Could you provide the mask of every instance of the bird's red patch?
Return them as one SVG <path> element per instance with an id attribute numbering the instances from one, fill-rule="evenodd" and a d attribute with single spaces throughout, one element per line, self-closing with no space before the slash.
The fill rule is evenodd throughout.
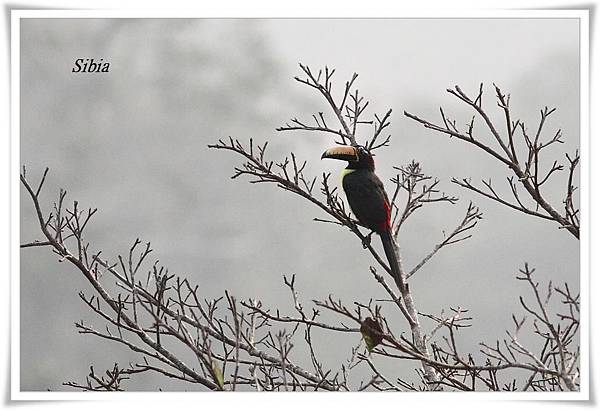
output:
<path id="1" fill-rule="evenodd" d="M 379 228 L 383 231 L 387 230 L 391 228 L 391 209 L 389 204 L 386 200 L 384 203 L 384 207 L 386 212 L 386 218 L 385 220 L 380 222 L 380 224 Z"/>

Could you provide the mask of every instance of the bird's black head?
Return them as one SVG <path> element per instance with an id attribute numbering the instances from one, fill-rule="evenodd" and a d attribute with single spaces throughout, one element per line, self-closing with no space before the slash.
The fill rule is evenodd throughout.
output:
<path id="1" fill-rule="evenodd" d="M 331 148 L 324 152 L 321 158 L 329 158 L 349 161 L 348 162 L 347 169 L 368 169 L 374 172 L 374 162 L 373 155 L 363 146 L 338 146 Z"/>

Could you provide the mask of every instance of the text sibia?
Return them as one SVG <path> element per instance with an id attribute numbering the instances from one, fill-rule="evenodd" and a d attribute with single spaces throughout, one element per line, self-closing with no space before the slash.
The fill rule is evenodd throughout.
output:
<path id="1" fill-rule="evenodd" d="M 109 72 L 110 64 L 109 62 L 105 62 L 102 58 L 98 61 L 93 58 L 77 58 L 74 65 L 72 69 L 72 73 L 105 73 Z"/>

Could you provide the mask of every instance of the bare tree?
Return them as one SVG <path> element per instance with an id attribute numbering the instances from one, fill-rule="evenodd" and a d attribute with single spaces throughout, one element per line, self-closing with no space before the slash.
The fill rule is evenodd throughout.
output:
<path id="1" fill-rule="evenodd" d="M 453 179 L 452 182 L 511 208 L 527 214 L 559 223 L 561 228 L 568 230 L 574 237 L 579 238 L 579 209 L 575 206 L 574 195 L 576 188 L 573 184 L 580 157 L 578 150 L 571 156 L 565 154 L 568 164 L 568 175 L 562 213 L 545 199 L 541 188 L 555 173 L 564 170 L 565 166 L 555 159 L 547 171 L 542 170 L 540 154 L 553 145 L 563 143 L 561 128 L 545 140 L 541 137 L 547 120 L 556 109 L 545 107 L 540 110 L 540 119 L 534 135 L 529 132 L 524 122 L 519 119 L 512 119 L 509 105 L 511 96 L 504 94 L 498 86 L 494 85 L 498 107 L 503 111 L 506 136 L 501 135 L 500 128 L 494 125 L 482 104 L 484 88 L 481 83 L 476 99 L 469 98 L 458 85 L 447 91 L 472 109 L 475 113 L 463 131 L 458 128 L 455 120 L 450 119 L 440 106 L 441 124 L 436 124 L 405 111 L 406 116 L 422 124 L 427 128 L 467 142 L 482 150 L 508 167 L 514 175 L 506 178 L 514 199 L 504 198 L 498 195 L 490 180 L 481 180 L 486 189 L 479 188 L 472 184 L 470 179 Z M 475 117 L 481 118 L 495 141 L 496 147 L 474 134 Z M 521 197 L 519 186 L 523 188 L 535 205 L 525 204 Z M 526 153 L 519 153 L 518 146 L 519 136 L 526 148 Z"/>
<path id="2" fill-rule="evenodd" d="M 369 235 L 352 216 L 327 173 L 318 177 L 307 175 L 308 164 L 293 153 L 279 161 L 268 159 L 266 142 L 258 145 L 251 139 L 247 145 L 231 137 L 208 147 L 230 152 L 244 159 L 231 178 L 248 177 L 251 183 L 270 183 L 317 207 L 325 215 L 314 219 L 350 231 L 371 255 L 374 262 L 368 273 L 380 286 L 387 299 L 344 302 L 331 295 L 325 300 L 313 300 L 310 309 L 296 289 L 294 276 L 282 278 L 289 291 L 293 315 L 283 315 L 278 307 L 267 308 L 259 299 L 240 301 L 226 291 L 224 297 L 211 300 L 203 298 L 198 286 L 172 274 L 157 262 L 150 262 L 151 247 L 137 239 L 125 255 L 106 259 L 85 240 L 84 231 L 96 209 L 81 210 L 77 201 L 67 208 L 62 189 L 51 213 L 43 212 L 40 197 L 48 169 L 35 187 L 22 169 L 21 181 L 33 202 L 43 239 L 24 244 L 20 247 L 47 247 L 78 270 L 92 286 L 92 296 L 80 293 L 81 300 L 107 324 L 102 330 L 78 321 L 77 331 L 127 346 L 136 354 L 137 361 L 97 374 L 92 366 L 86 381 L 64 383 L 74 388 L 86 390 L 122 390 L 124 382 L 136 373 L 153 372 L 211 390 L 371 390 L 394 391 L 423 390 L 500 390 L 548 391 L 579 390 L 579 297 L 565 284 L 559 287 L 538 285 L 533 270 L 526 264 L 516 277 L 528 287 L 534 303 L 519 297 L 525 315 L 513 314 L 514 329 L 506 332 L 506 337 L 493 343 L 482 343 L 480 352 L 464 352 L 457 343 L 456 334 L 470 327 L 469 311 L 456 307 L 442 308 L 439 315 L 420 311 L 410 286 L 410 279 L 441 250 L 469 239 L 482 214 L 476 206 L 468 203 L 463 217 L 413 267 L 405 268 L 399 246 L 396 253 L 402 277 L 395 278 L 390 267 L 371 243 Z M 356 74 L 345 84 L 339 98 L 334 98 L 333 69 L 314 71 L 301 64 L 302 76 L 295 79 L 321 94 L 331 114 L 316 113 L 309 122 L 295 118 L 278 131 L 311 131 L 331 135 L 338 144 L 363 145 L 371 151 L 388 147 L 392 137 L 383 135 L 390 122 L 391 111 L 366 119 L 367 102 L 356 89 Z M 443 114 L 445 127 L 438 127 L 407 113 L 428 127 L 457 136 L 484 149 L 497 159 L 512 163 L 511 167 L 529 194 L 549 216 L 574 235 L 578 232 L 578 212 L 573 205 L 573 175 L 579 156 L 571 161 L 565 216 L 557 213 L 543 198 L 539 188 L 555 170 L 539 178 L 537 160 L 540 150 L 550 144 L 539 142 L 539 135 L 531 141 L 529 159 L 523 167 L 518 163 L 512 134 L 517 126 L 511 123 L 507 99 L 498 91 L 506 113 L 510 136 L 506 146 L 481 108 L 481 95 L 473 102 L 457 89 L 457 95 L 479 111 L 505 151 L 497 152 L 475 139 L 469 130 L 463 136 Z M 392 179 L 393 233 L 396 239 L 408 218 L 413 218 L 419 208 L 442 204 L 455 205 L 459 199 L 439 191 L 439 180 L 426 175 L 418 162 L 396 167 L 397 175 Z M 329 369 L 316 354 L 319 339 L 313 336 L 315 329 L 345 334 L 357 344 L 348 351 L 348 360 Z M 417 363 L 419 378 L 415 381 L 384 373 L 373 360 L 376 356 L 400 363 Z M 542 348 L 536 351 L 519 340 L 524 331 L 539 337 Z M 512 205 L 496 196 L 500 202 L 535 216 L 545 215 L 522 204 Z M 411 333 L 408 337 L 388 319 L 400 317 Z M 369 370 L 370 378 L 355 380 L 354 370 L 359 366 Z M 551 299 L 559 297 L 564 310 L 557 312 L 550 311 Z M 297 343 L 305 344 L 307 355 L 296 357 Z M 366 128 L 371 128 L 370 138 L 358 141 Z M 107 287 L 107 277 L 117 282 L 113 292 Z M 338 318 L 333 321 L 323 319 L 325 312 Z M 545 110 L 539 129 L 551 111 Z M 387 283 L 385 272 L 391 276 L 394 283 Z"/>

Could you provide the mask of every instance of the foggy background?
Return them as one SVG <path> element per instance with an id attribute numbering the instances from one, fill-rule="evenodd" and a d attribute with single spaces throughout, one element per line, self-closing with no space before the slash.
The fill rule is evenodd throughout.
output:
<path id="1" fill-rule="evenodd" d="M 229 177 L 241 158 L 227 152 L 209 150 L 206 145 L 229 136 L 242 140 L 269 141 L 269 159 L 280 159 L 291 150 L 308 162 L 306 174 L 317 176 L 330 170 L 336 183 L 343 163 L 319 160 L 322 152 L 334 143 L 328 135 L 274 132 L 276 128 L 295 116 L 307 120 L 319 110 L 329 114 L 325 102 L 312 90 L 293 81 L 300 61 L 316 70 L 326 64 L 337 69 L 334 84 L 339 92 L 354 71 L 359 73 L 358 88 L 370 102 L 369 114 L 392 108 L 392 147 L 377 151 L 377 172 L 390 191 L 393 168 L 416 158 L 427 174 L 440 178 L 443 191 L 461 198 L 457 205 L 436 204 L 415 212 L 401 232 L 400 241 L 406 267 L 410 270 L 462 217 L 470 199 L 485 213 L 469 241 L 444 249 L 410 280 L 418 310 L 436 315 L 451 306 L 470 309 L 474 326 L 459 334 L 463 352 L 478 350 L 478 341 L 493 342 L 511 328 L 511 312 L 522 316 L 517 295 L 529 293 L 525 285 L 513 278 L 527 260 L 542 284 L 568 282 L 572 290 L 579 287 L 579 242 L 554 223 L 515 212 L 449 183 L 452 177 L 492 178 L 503 193 L 507 169 L 470 145 L 427 130 L 401 113 L 405 110 L 438 123 L 440 106 L 462 126 L 472 114 L 444 89 L 457 84 L 474 97 L 481 81 L 487 86 L 483 105 L 504 125 L 493 95 L 492 81 L 511 94 L 512 113 L 535 129 L 543 105 L 558 108 L 546 124 L 545 139 L 561 127 L 566 143 L 549 149 L 546 155 L 561 160 L 579 146 L 579 57 L 578 22 L 574 19 L 273 19 L 269 20 L 133 19 L 21 19 L 21 24 L 21 164 L 28 166 L 28 176 L 35 182 L 46 166 L 51 168 L 41 202 L 48 213 L 62 186 L 68 191 L 67 200 L 100 209 L 86 230 L 91 247 L 112 260 L 127 251 L 137 236 L 153 245 L 152 260 L 158 259 L 172 272 L 199 284 L 204 298 L 222 297 L 225 289 L 240 299 L 260 298 L 265 306 L 291 310 L 292 304 L 281 274 L 296 274 L 296 285 L 305 306 L 332 293 L 348 303 L 388 297 L 367 269 L 373 262 L 358 240 L 343 228 L 311 221 L 324 215 L 313 205 L 271 185 L 250 185 L 242 178 L 232 181 Z M 59 263 L 49 249 L 35 248 L 21 250 L 21 390 L 63 390 L 63 381 L 84 380 L 92 363 L 98 373 L 118 362 L 124 366 L 139 359 L 133 352 L 90 336 L 79 336 L 72 323 L 81 320 L 104 328 L 76 295 L 80 289 L 92 295 L 91 288 L 71 265 Z M 314 331 L 318 355 L 326 367 L 339 368 L 361 336 Z M 140 375 L 124 385 L 133 390 L 180 390 L 197 388 L 150 375 Z M 30 200 L 21 189 L 21 242 L 41 239 Z M 110 61 L 109 74 L 70 73 L 77 57 Z M 390 378 L 414 375 L 414 362 L 374 360 Z M 546 188 L 546 197 L 561 210 L 568 175 L 563 171 Z M 480 125 L 480 138 L 493 141 Z M 397 320 L 396 333 L 409 330 Z M 302 360 L 299 349 L 297 363 L 309 366 L 309 359 Z M 431 330 L 432 323 L 423 319 L 424 329 Z M 358 367 L 356 377 L 366 374 Z"/>

